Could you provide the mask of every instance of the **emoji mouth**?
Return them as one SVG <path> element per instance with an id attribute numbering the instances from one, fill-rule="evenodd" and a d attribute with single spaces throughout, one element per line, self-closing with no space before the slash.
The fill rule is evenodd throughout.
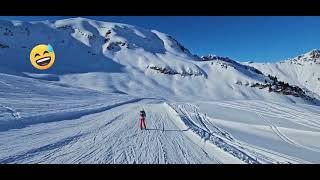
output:
<path id="1" fill-rule="evenodd" d="M 40 66 L 45 66 L 49 64 L 51 60 L 51 57 L 45 57 L 43 58 L 42 58 L 36 61 L 36 63 Z"/>

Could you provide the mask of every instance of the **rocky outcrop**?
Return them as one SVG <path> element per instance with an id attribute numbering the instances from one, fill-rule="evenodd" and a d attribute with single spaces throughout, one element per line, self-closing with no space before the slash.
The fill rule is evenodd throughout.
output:
<path id="1" fill-rule="evenodd" d="M 174 75 L 179 75 L 184 77 L 187 76 L 199 76 L 204 75 L 200 72 L 194 73 L 183 71 L 184 72 L 179 72 L 170 68 L 171 67 L 162 67 L 152 66 L 148 66 L 148 68 L 156 71 L 163 74 Z"/>
<path id="2" fill-rule="evenodd" d="M 320 64 L 320 50 L 316 49 L 313 50 L 307 53 L 303 54 L 291 59 L 288 59 L 288 61 L 292 64 L 304 65 L 301 63 L 309 62 L 307 63 L 311 63 Z"/>
<path id="3" fill-rule="evenodd" d="M 282 82 L 284 81 L 279 81 L 278 78 L 274 76 L 268 75 L 269 80 L 268 82 L 266 79 L 264 83 L 256 83 L 252 85 L 251 86 L 251 87 L 255 87 L 261 89 L 269 88 L 268 89 L 269 93 L 273 92 L 284 95 L 291 95 L 297 97 L 299 97 L 311 102 L 315 103 L 317 99 L 309 96 L 304 90 L 297 86 L 293 86 L 288 83 Z"/>

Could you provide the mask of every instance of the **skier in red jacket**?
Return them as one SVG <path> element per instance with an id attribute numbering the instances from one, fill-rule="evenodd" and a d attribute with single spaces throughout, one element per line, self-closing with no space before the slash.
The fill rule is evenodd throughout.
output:
<path id="1" fill-rule="evenodd" d="M 144 110 L 140 111 L 140 128 L 142 131 L 143 127 L 144 125 L 144 129 L 146 129 L 145 120 L 146 114 Z"/>

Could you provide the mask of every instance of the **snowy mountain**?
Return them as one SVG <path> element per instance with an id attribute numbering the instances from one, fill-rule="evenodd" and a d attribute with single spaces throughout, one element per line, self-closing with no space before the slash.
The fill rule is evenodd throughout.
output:
<path id="1" fill-rule="evenodd" d="M 298 62 L 296 63 L 303 62 L 310 62 L 308 63 L 312 64 L 312 62 L 316 64 L 320 64 L 320 50 L 315 49 L 307 53 L 296 57 L 290 60 L 293 62 Z"/>
<path id="2" fill-rule="evenodd" d="M 314 93 L 317 94 L 316 97 L 320 97 L 320 50 L 313 50 L 311 51 L 293 58 L 288 59 L 277 63 L 252 63 L 249 65 L 261 70 L 265 74 L 270 74 L 275 76 L 282 80 L 294 85 L 298 86 Z"/>
<path id="3" fill-rule="evenodd" d="M 283 74 L 286 78 L 282 78 L 278 72 L 296 72 L 300 66 L 294 60 L 275 64 L 241 63 L 226 57 L 212 55 L 199 57 L 193 54 L 177 40 L 171 36 L 155 30 L 148 30 L 130 25 L 92 20 L 83 18 L 74 18 L 55 21 L 35 22 L 0 21 L 0 163 L 254 163 L 310 163 L 319 162 L 320 143 L 316 140 L 320 137 L 319 100 L 319 86 L 302 84 L 295 76 Z M 33 68 L 29 60 L 29 52 L 36 44 L 51 44 L 55 52 L 56 62 L 50 69 L 43 71 Z M 310 52 L 306 57 L 301 57 L 306 66 L 312 63 L 313 68 L 305 69 L 308 75 L 312 72 L 317 73 L 318 54 Z M 138 127 L 138 111 L 145 108 L 147 115 L 147 131 L 141 131 Z M 312 80 L 307 76 L 300 79 Z M 308 57 L 313 58 L 312 62 L 307 61 Z"/>
<path id="4" fill-rule="evenodd" d="M 180 98 L 193 97 L 216 100 L 249 99 L 271 100 L 275 98 L 281 101 L 300 102 L 304 101 L 294 97 L 273 95 L 264 90 L 249 87 L 258 82 L 263 82 L 268 78 L 256 69 L 236 62 L 230 59 L 217 57 L 207 61 L 200 61 L 176 40 L 172 37 L 154 30 L 148 30 L 124 24 L 102 22 L 81 18 L 75 18 L 52 22 L 36 22 L 32 23 L 18 22 L 4 22 L 1 27 L 3 35 L 0 39 L 3 48 L 0 51 L 2 59 L 0 65 L 8 71 L 30 77 L 54 80 L 71 85 L 102 91 L 113 92 L 125 92 L 134 96 L 138 92 L 148 97 L 153 96 L 164 98 Z M 29 51 L 35 45 L 40 43 L 50 43 L 55 49 L 58 58 L 53 68 L 43 72 L 32 67 L 27 59 Z M 240 82 L 245 86 L 239 86 Z"/>

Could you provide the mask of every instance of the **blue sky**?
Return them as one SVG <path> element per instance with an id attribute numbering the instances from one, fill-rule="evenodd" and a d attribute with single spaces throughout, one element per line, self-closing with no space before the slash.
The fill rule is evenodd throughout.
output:
<path id="1" fill-rule="evenodd" d="M 122 16 L 84 16 L 88 18 L 106 21 L 125 23 L 138 26 L 149 29 L 154 29 L 172 35 L 193 53 L 201 55 L 212 54 L 223 56 L 227 56 L 240 61 L 272 62 L 296 56 L 311 50 L 320 48 L 320 17 L 306 16 L 213 16 Z M 2 19 L 30 21 L 44 20 L 48 19 L 53 20 L 72 17 L 62 16 L 32 16 L 18 16 L 14 17 L 0 17 Z"/>

